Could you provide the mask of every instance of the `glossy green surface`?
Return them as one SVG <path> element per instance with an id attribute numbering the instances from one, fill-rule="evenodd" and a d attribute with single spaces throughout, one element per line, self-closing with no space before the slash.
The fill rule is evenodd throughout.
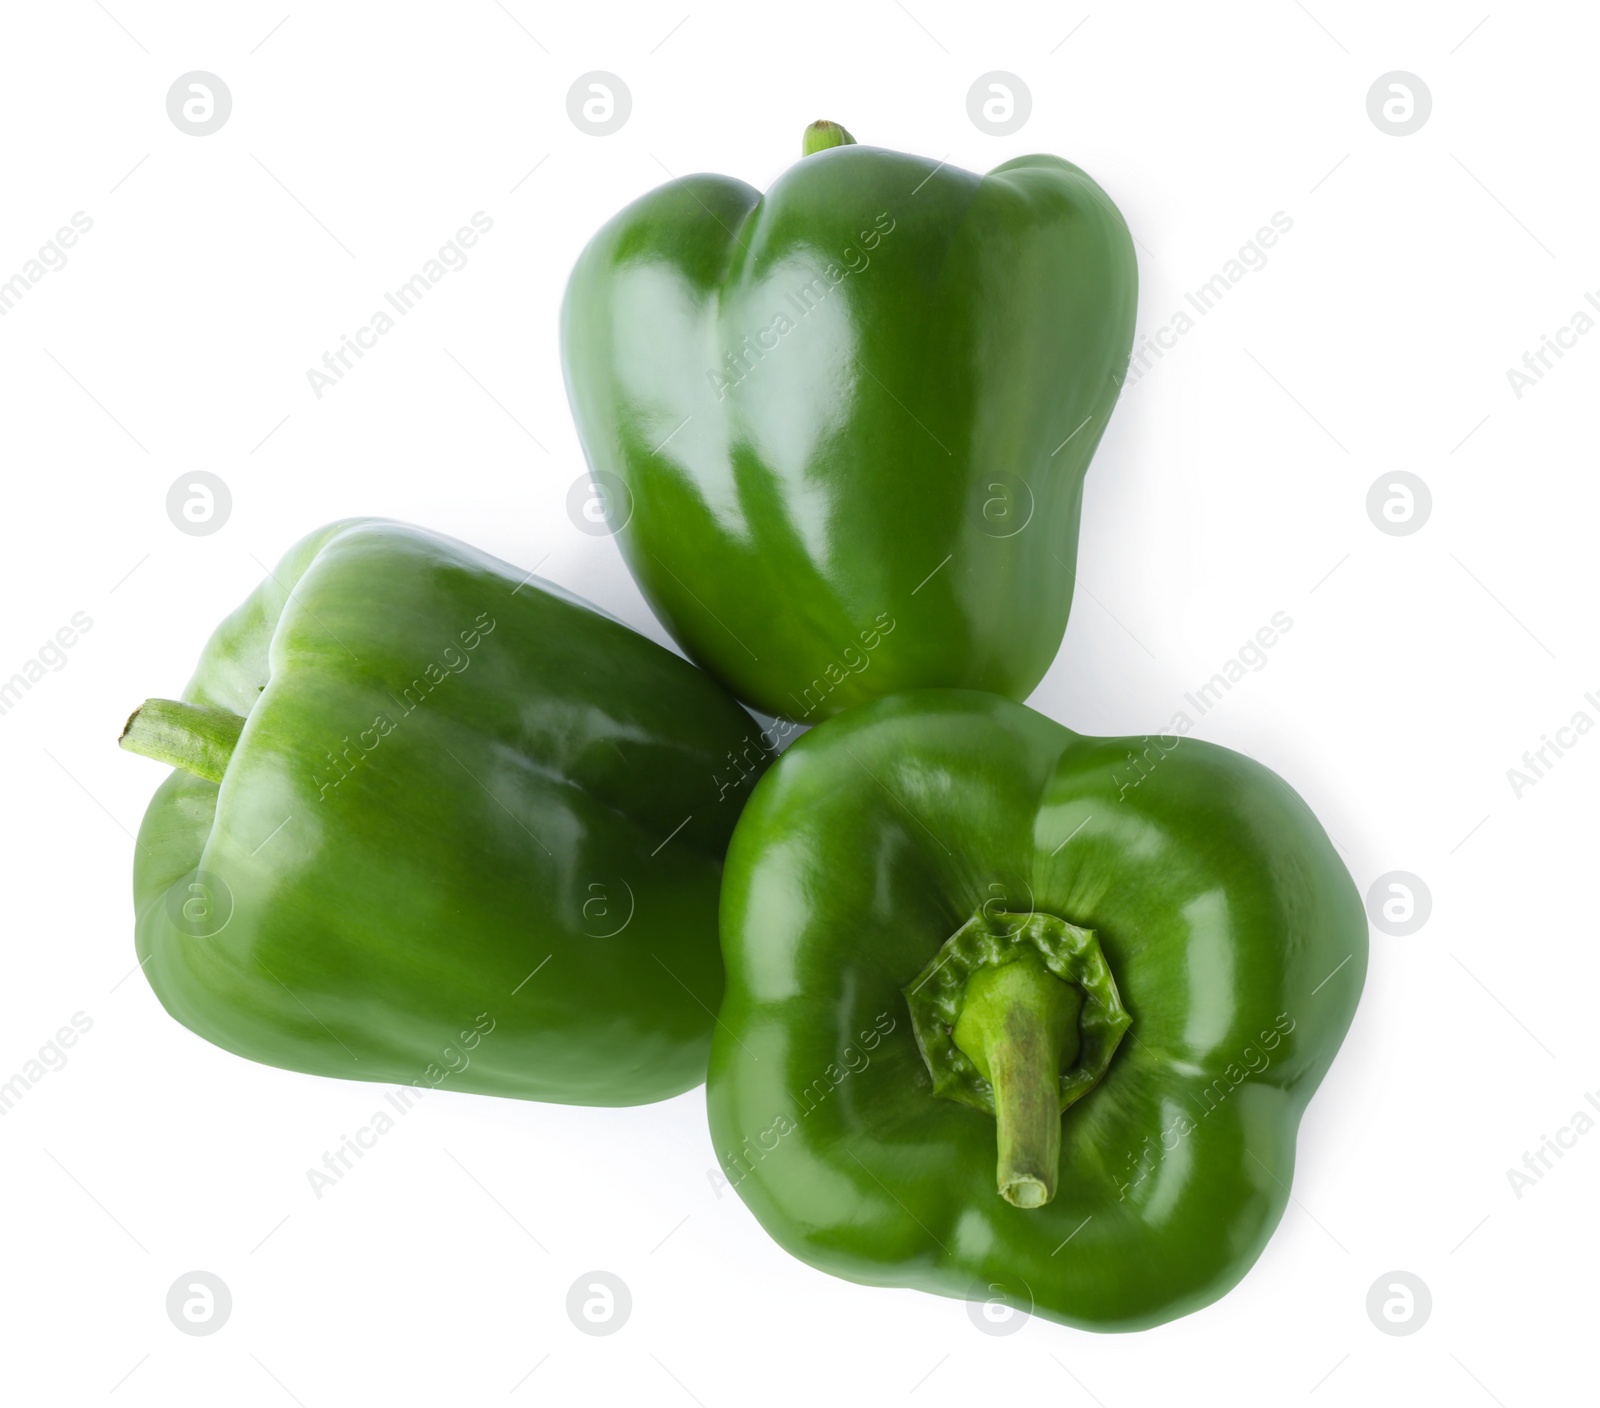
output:
<path id="1" fill-rule="evenodd" d="M 1252 1265 L 1286 1207 L 1299 1119 L 1351 1022 L 1367 969 L 1367 924 L 1356 889 L 1317 820 L 1284 781 L 1245 757 L 1192 738 L 1083 738 L 1024 707 L 986 694 L 938 689 L 872 702 L 805 734 L 756 787 L 728 850 L 721 910 L 727 990 L 713 1044 L 707 1106 L 723 1172 L 779 1244 L 810 1264 L 855 1281 L 1014 1304 L 1065 1324 L 1103 1330 L 1144 1328 L 1199 1308 L 1226 1292 Z M 984 1111 L 934 1094 L 901 990 L 974 914 L 1049 914 L 1094 931 L 1131 1020 L 1103 1078 L 1062 1114 L 1058 1191 L 1044 1208 L 1013 1208 L 996 1195 L 996 1121 Z"/>
<path id="2" fill-rule="evenodd" d="M 809 724 L 863 700 L 918 686 L 962 686 L 1025 698 L 1055 658 L 1072 600 L 1083 477 L 1113 407 L 1132 345 L 1137 272 L 1130 233 L 1108 196 L 1080 169 L 1054 156 L 1022 156 L 981 177 L 930 159 L 851 144 L 806 155 L 765 194 L 726 176 L 688 175 L 630 204 L 595 236 L 572 271 L 561 318 L 564 365 L 576 426 L 628 563 L 651 605 L 685 651 L 753 706 Z"/>
<path id="3" fill-rule="evenodd" d="M 183 699 L 248 716 L 219 785 L 177 770 L 158 789 L 140 829 L 134 876 L 139 960 L 170 1014 L 211 1042 L 254 1060 L 305 1072 L 562 1102 L 619 1105 L 667 1098 L 704 1079 L 712 1016 L 723 984 L 715 931 L 721 860 L 745 788 L 725 786 L 756 725 L 717 685 L 689 664 L 559 589 L 457 542 L 399 524 L 371 520 L 334 524 L 304 539 L 212 637 Z"/>

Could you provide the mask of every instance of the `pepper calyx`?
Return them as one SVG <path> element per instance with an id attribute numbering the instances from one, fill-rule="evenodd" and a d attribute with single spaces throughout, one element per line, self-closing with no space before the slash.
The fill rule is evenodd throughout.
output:
<path id="1" fill-rule="evenodd" d="M 1131 1022 L 1095 933 L 1048 914 L 978 913 L 951 936 L 904 992 L 917 1042 L 931 1076 L 934 1094 L 981 1109 L 997 1118 L 998 1191 L 1018 1208 L 1038 1208 L 1054 1196 L 1059 1160 L 1060 1114 L 1100 1082 Z"/>

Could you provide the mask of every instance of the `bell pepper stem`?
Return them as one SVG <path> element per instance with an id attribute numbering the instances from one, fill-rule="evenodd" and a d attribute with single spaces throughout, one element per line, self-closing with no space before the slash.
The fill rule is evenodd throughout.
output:
<path id="1" fill-rule="evenodd" d="M 162 699 L 151 699 L 142 704 L 129 718 L 117 742 L 124 749 L 185 770 L 204 779 L 220 784 L 245 722 L 244 718 L 225 709 Z"/>
<path id="2" fill-rule="evenodd" d="M 808 156 L 833 147 L 856 144 L 856 140 L 842 125 L 826 120 L 818 120 L 807 127 L 803 135 L 802 146 L 802 156 Z"/>
<path id="3" fill-rule="evenodd" d="M 997 1128 L 997 1184 L 1000 1195 L 1017 1208 L 1034 1209 L 1048 1203 L 1056 1193 L 1060 1156 L 1061 1116 L 1061 1071 L 1078 1056 L 1077 1020 L 1082 1006 L 1082 991 L 1051 974 L 1037 958 L 1028 954 L 1001 966 L 983 968 L 972 975 L 953 1034 L 956 1045 L 970 1057 L 993 1088 Z"/>

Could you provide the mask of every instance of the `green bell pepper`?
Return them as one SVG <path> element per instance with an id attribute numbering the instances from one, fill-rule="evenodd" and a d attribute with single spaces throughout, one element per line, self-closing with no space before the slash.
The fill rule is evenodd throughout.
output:
<path id="1" fill-rule="evenodd" d="M 744 791 L 729 779 L 753 779 L 763 763 L 754 722 L 712 681 L 684 661 L 560 589 L 452 540 L 389 521 L 338 522 L 306 537 L 214 634 L 181 701 L 151 700 L 132 716 L 121 744 L 176 767 L 154 795 L 139 832 L 134 877 L 138 958 L 156 994 L 174 1018 L 209 1041 L 250 1059 L 298 1071 L 568 1103 L 623 1105 L 665 1099 L 702 1081 L 722 978 L 715 927 L 721 862 Z"/>
<path id="2" fill-rule="evenodd" d="M 624 208 L 588 244 L 570 277 L 561 317 L 566 388 L 586 455 L 623 553 L 646 598 L 683 650 L 748 703 L 794 722 L 816 722 L 858 702 L 918 686 L 972 687 L 1022 700 L 1050 667 L 1063 636 L 1073 591 L 1083 478 L 1117 398 L 1132 344 L 1138 276 L 1132 240 L 1117 207 L 1082 170 L 1052 155 L 1021 156 L 982 177 L 927 159 L 860 145 L 833 123 L 808 132 L 804 157 L 765 194 L 726 176 L 689 175 Z"/>
<path id="3" fill-rule="evenodd" d="M 1299 1119 L 1351 1022 L 1367 968 L 1367 923 L 1355 886 L 1310 810 L 1279 777 L 1239 754 L 1180 734 L 1148 739 L 1082 737 L 1020 705 L 978 692 L 930 690 L 869 703 L 809 731 L 766 773 L 741 816 L 727 858 L 721 907 L 727 990 L 713 1042 L 707 1104 L 724 1175 L 779 1244 L 804 1261 L 849 1280 L 1008 1303 L 1062 1323 L 1102 1330 L 1143 1328 L 1194 1310 L 1226 1292 L 1254 1262 L 1287 1205 Z"/>

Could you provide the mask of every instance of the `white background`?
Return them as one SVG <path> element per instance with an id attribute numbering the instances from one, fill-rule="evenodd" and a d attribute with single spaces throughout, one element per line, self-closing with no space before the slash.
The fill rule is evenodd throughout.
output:
<path id="1" fill-rule="evenodd" d="M 499 1401 L 740 1403 L 1045 1401 L 1063 1404 L 1545 1402 L 1591 1379 L 1600 1129 L 1517 1197 L 1506 1174 L 1600 1089 L 1594 894 L 1596 733 L 1516 798 L 1505 773 L 1600 688 L 1593 619 L 1596 335 L 1517 399 L 1505 373 L 1599 289 L 1593 7 L 1334 3 L 1060 8 L 875 0 L 859 5 L 550 6 L 476 0 L 446 8 L 75 3 L 6 7 L 4 280 L 80 210 L 94 227 L 0 322 L 7 542 L 0 564 L 0 677 L 10 677 L 78 610 L 95 624 L 0 723 L 7 940 L 0 994 L 0 1080 L 82 1011 L 93 1029 L 0 1120 L 5 1225 L 0 1382 L 13 1402 L 303 1404 Z M 610 541 L 577 532 L 564 506 L 583 465 L 563 395 L 555 323 L 566 274 L 586 238 L 618 207 L 673 175 L 712 169 L 769 185 L 823 115 L 868 141 L 981 170 L 1032 150 L 1067 155 L 1112 193 L 1140 243 L 1140 332 L 1157 330 L 1279 210 L 1293 231 L 1121 401 L 1088 478 L 1078 604 L 1059 660 L 1030 702 L 1086 733 L 1151 732 L 1279 610 L 1294 628 L 1195 730 L 1280 770 L 1326 822 L 1362 891 L 1393 869 L 1426 881 L 1432 917 L 1406 938 L 1374 930 L 1370 978 L 1353 1031 L 1303 1125 L 1293 1203 L 1261 1260 L 1236 1291 L 1204 1312 L 1144 1335 L 1094 1336 L 1035 1321 L 1005 1338 L 979 1333 L 962 1303 L 835 1281 L 778 1251 L 731 1192 L 716 1197 L 701 1091 L 643 1110 L 603 1112 L 436 1093 L 319 1202 L 305 1172 L 376 1109 L 382 1088 L 295 1076 L 216 1051 L 167 1018 L 133 965 L 129 838 L 162 771 L 113 746 L 132 705 L 180 689 L 208 632 L 301 533 L 343 514 L 385 514 L 446 531 L 562 582 L 663 641 Z M 469 259 L 320 401 L 305 374 L 480 209 L 495 222 Z M 164 1311 L 173 1279 L 198 1267 L 228 1283 L 233 1316 L 210 1338 L 179 1335 Z M 1017 73 L 1033 93 L 1032 119 L 1013 137 L 985 136 L 967 116 L 967 90 L 987 70 Z M 594 1268 L 626 1281 L 634 1310 L 616 1335 L 580 1335 L 564 1310 L 569 1285 Z M 232 518 L 213 536 L 184 536 L 165 515 L 169 485 L 204 468 L 231 487 Z M 566 116 L 567 89 L 590 69 L 623 77 L 634 112 L 615 136 L 585 136 Z M 172 81 L 196 68 L 226 80 L 234 111 L 213 136 L 180 133 L 164 108 Z M 1367 90 L 1391 69 L 1419 74 L 1434 100 L 1422 130 L 1396 138 L 1368 119 Z M 1368 486 L 1399 469 L 1427 482 L 1433 514 L 1416 534 L 1388 536 L 1367 518 Z M 1380 1334 L 1365 1310 L 1369 1286 L 1395 1269 L 1423 1279 L 1434 1309 L 1417 1334 Z"/>

